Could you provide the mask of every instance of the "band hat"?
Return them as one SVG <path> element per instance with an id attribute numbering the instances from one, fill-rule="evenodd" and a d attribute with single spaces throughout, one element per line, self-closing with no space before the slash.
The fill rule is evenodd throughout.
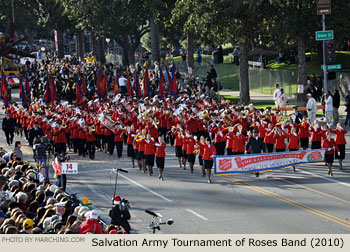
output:
<path id="1" fill-rule="evenodd" d="M 309 92 L 307 95 L 307 97 L 311 97 L 312 96 Z"/>

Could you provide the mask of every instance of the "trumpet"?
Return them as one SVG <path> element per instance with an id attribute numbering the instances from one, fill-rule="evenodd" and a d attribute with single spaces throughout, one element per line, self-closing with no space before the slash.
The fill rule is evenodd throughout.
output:
<path id="1" fill-rule="evenodd" d="M 66 122 L 65 124 L 64 122 L 61 127 L 64 128 L 68 127 L 67 126 Z"/>
<path id="2" fill-rule="evenodd" d="M 89 127 L 89 130 L 92 132 L 96 131 L 95 125 L 93 125 Z"/>

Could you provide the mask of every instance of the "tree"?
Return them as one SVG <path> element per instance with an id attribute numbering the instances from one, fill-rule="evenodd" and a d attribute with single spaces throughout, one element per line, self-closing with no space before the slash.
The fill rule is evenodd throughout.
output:
<path id="1" fill-rule="evenodd" d="M 275 21 L 275 9 L 268 0 L 238 0 L 234 1 L 222 0 L 185 0 L 177 2 L 174 13 L 176 17 L 185 17 L 181 13 L 186 13 L 184 24 L 184 30 L 187 32 L 192 31 L 197 35 L 209 40 L 216 41 L 220 43 L 230 43 L 239 45 L 240 73 L 240 98 L 241 102 L 248 103 L 250 99 L 249 90 L 249 75 L 248 58 L 251 56 L 272 53 L 277 53 L 269 48 L 274 45 L 270 40 L 270 31 Z"/>
<path id="2" fill-rule="evenodd" d="M 95 37 L 100 40 L 106 38 L 114 39 L 123 48 L 123 64 L 127 65 L 135 63 L 135 51 L 140 44 L 140 40 L 143 35 L 149 31 L 149 21 L 152 16 L 150 9 L 152 0 L 143 1 L 131 0 L 61 0 L 70 19 L 76 21 L 81 28 L 92 32 Z"/>

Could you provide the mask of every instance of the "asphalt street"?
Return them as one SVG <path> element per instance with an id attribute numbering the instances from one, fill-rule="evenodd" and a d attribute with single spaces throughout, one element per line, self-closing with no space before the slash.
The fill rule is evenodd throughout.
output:
<path id="1" fill-rule="evenodd" d="M 172 147 L 167 147 L 166 151 L 167 155 L 164 174 L 164 181 L 159 180 L 157 171 L 154 167 L 154 175 L 150 177 L 137 169 L 131 168 L 131 162 L 126 156 L 126 146 L 123 147 L 123 158 L 118 159 L 115 152 L 112 156 L 103 152 L 97 152 L 95 160 L 79 157 L 75 154 L 70 152 L 71 162 L 77 162 L 79 167 L 79 173 L 75 175 L 68 175 L 67 192 L 77 192 L 79 198 L 86 196 L 93 202 L 93 207 L 101 211 L 103 219 L 109 223 L 108 213 L 111 208 L 116 175 L 113 168 L 123 168 L 129 173 L 119 173 L 116 193 L 130 201 L 132 218 L 130 222 L 134 233 L 147 233 L 151 216 L 143 211 L 147 209 L 160 213 L 163 217 L 163 221 L 171 218 L 176 222 L 170 226 L 164 225 L 158 233 L 177 234 L 229 233 L 266 234 L 293 234 L 306 233 L 310 234 L 327 233 L 350 233 L 350 151 L 348 147 L 344 164 L 345 170 L 340 171 L 337 163 L 334 164 L 334 178 L 327 177 L 327 167 L 323 164 L 298 166 L 296 172 L 289 168 L 261 174 L 257 179 L 254 174 L 221 176 L 212 177 L 213 184 L 207 184 L 206 178 L 201 177 L 201 173 L 197 158 L 194 174 L 187 170 L 180 169 Z M 23 151 L 26 159 L 32 161 L 32 152 L 25 140 L 16 136 L 14 140 L 21 140 L 24 144 Z M 0 136 L 0 146 L 11 152 L 14 146 L 7 146 L 3 132 Z M 350 143 L 350 133 L 346 137 Z M 52 168 L 50 174 L 51 178 L 53 174 Z"/>

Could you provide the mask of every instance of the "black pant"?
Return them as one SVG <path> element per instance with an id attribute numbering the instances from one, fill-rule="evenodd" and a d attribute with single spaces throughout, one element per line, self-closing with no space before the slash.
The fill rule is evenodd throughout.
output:
<path id="1" fill-rule="evenodd" d="M 232 148 L 227 148 L 227 155 L 233 155 L 233 153 Z"/>
<path id="2" fill-rule="evenodd" d="M 114 136 L 112 135 L 110 136 L 106 136 L 106 139 L 105 139 L 107 143 L 108 147 L 107 148 L 110 155 L 112 155 L 114 151 L 114 142 L 113 140 Z"/>
<path id="3" fill-rule="evenodd" d="M 218 142 L 214 144 L 216 148 L 217 155 L 224 155 L 225 153 L 225 142 Z"/>
<path id="4" fill-rule="evenodd" d="M 102 135 L 96 135 L 96 146 L 98 149 L 102 149 L 101 143 L 102 139 Z"/>
<path id="5" fill-rule="evenodd" d="M 62 153 L 66 153 L 66 143 L 56 143 L 55 146 L 55 152 L 60 153 L 58 154 Z"/>
<path id="6" fill-rule="evenodd" d="M 86 144 L 86 146 L 90 159 L 94 159 L 95 157 L 95 143 L 94 141 L 90 142 L 88 141 Z"/>
<path id="7" fill-rule="evenodd" d="M 267 152 L 270 153 L 272 153 L 273 152 L 274 144 L 272 144 L 266 143 Z"/>
<path id="8" fill-rule="evenodd" d="M 121 158 L 122 154 L 123 146 L 123 142 L 121 141 L 117 141 L 119 142 L 115 142 L 115 145 L 117 150 L 117 154 L 118 158 Z"/>
<path id="9" fill-rule="evenodd" d="M 86 139 L 78 139 L 78 154 L 79 156 L 82 155 L 85 157 L 86 149 L 85 144 L 86 146 Z"/>
<path id="10" fill-rule="evenodd" d="M 77 138 L 73 138 L 75 139 L 71 139 L 73 147 L 74 153 L 77 153 L 78 151 L 78 144 L 79 140 L 78 142 L 79 139 Z"/>
<path id="11" fill-rule="evenodd" d="M 6 139 L 6 140 L 9 146 L 10 145 L 13 143 L 14 134 L 14 131 L 5 131 Z"/>

